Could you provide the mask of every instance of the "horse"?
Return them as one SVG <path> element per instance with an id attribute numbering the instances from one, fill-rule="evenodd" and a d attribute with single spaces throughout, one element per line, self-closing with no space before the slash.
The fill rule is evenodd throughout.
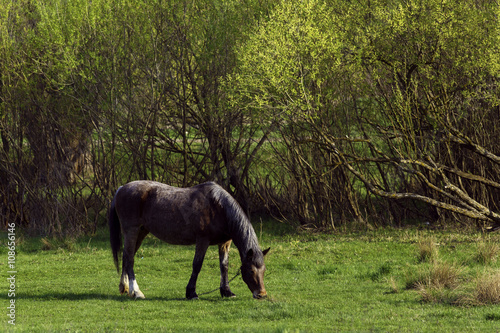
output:
<path id="1" fill-rule="evenodd" d="M 134 275 L 134 257 L 142 242 L 149 233 L 170 244 L 179 245 L 195 245 L 195 253 L 192 265 L 192 273 L 186 288 L 186 299 L 199 299 L 196 290 L 196 282 L 207 250 L 210 245 L 218 245 L 221 277 L 220 286 L 221 297 L 236 297 L 229 287 L 228 272 L 228 254 L 232 241 L 238 249 L 242 265 L 239 272 L 256 300 L 268 296 L 263 281 L 265 269 L 264 257 L 270 249 L 261 251 L 256 234 L 248 218 L 234 198 L 220 186 L 213 182 L 204 183 L 188 188 L 180 188 L 153 181 L 137 180 L 126 184 L 118 188 L 111 203 L 108 216 L 112 254 L 117 271 L 119 274 L 119 263 L 118 254 L 122 249 L 122 233 L 124 238 L 123 245 L 122 271 L 119 287 L 120 294 L 128 293 L 131 298 L 145 299 L 144 295 L 140 290 Z"/>

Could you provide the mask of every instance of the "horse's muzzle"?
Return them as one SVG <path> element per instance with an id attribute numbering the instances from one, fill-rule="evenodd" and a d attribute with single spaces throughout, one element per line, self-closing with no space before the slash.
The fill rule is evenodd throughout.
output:
<path id="1" fill-rule="evenodd" d="M 264 289 L 264 291 L 258 293 L 254 293 L 253 296 L 253 298 L 258 299 L 262 299 L 267 297 L 267 293 Z"/>

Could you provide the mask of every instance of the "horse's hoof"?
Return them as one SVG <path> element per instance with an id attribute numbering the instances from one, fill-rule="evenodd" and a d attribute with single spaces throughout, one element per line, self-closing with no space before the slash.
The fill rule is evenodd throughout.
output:
<path id="1" fill-rule="evenodd" d="M 186 299 L 190 300 L 194 299 L 198 299 L 198 294 L 197 296 L 196 289 L 194 288 L 186 288 Z"/>
<path id="2" fill-rule="evenodd" d="M 222 297 L 233 298 L 237 296 L 229 290 L 221 290 L 221 295 Z"/>
<path id="3" fill-rule="evenodd" d="M 134 291 L 134 293 L 129 295 L 131 298 L 138 299 L 145 299 L 145 295 L 140 291 Z"/>

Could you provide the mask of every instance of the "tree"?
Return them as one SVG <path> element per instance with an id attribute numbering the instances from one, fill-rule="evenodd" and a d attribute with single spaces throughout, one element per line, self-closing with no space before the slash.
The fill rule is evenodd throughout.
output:
<path id="1" fill-rule="evenodd" d="M 2 40 L 0 125 L 2 142 L 1 163 L 2 218 L 4 222 L 14 220 L 27 228 L 45 233 L 63 234 L 67 232 L 93 231 L 106 214 L 108 202 L 118 186 L 132 179 L 153 179 L 185 187 L 206 180 L 216 180 L 235 194 L 243 205 L 247 202 L 249 171 L 261 143 L 255 144 L 255 134 L 260 127 L 239 110 L 228 105 L 221 84 L 223 77 L 235 67 L 234 45 L 246 37 L 247 27 L 265 13 L 266 1 L 237 2 L 215 1 L 71 1 L 50 0 L 42 3 L 33 1 L 1 2 L 2 18 L 0 29 Z"/>
<path id="2" fill-rule="evenodd" d="M 46 19 L 47 12 L 29 0 L 14 3 L 2 2 L 2 11 L 4 18 L 1 31 L 2 47 L 1 87 L 2 93 L 1 110 L 1 125 L 3 148 L 0 153 L 1 163 L 3 204 L 2 215 L 5 221 L 13 221 L 23 224 L 29 224 L 34 228 L 44 228 L 45 219 L 58 221 L 49 227 L 54 231 L 61 231 L 60 214 L 67 218 L 78 215 L 74 198 L 66 186 L 74 181 L 74 170 L 81 167 L 81 159 L 88 132 L 86 125 L 82 120 L 78 103 L 72 98 L 73 90 L 69 68 L 74 65 L 74 54 L 64 47 L 64 39 L 71 38 L 69 30 L 55 30 L 48 26 L 52 23 Z M 50 205 L 42 204 L 51 201 Z"/>
<path id="3" fill-rule="evenodd" d="M 350 187 L 339 187 L 346 193 L 358 188 L 355 200 L 351 200 L 351 212 L 358 220 L 360 208 L 355 204 L 364 195 L 359 186 L 384 199 L 381 210 L 374 204 L 372 196 L 366 194 L 364 208 L 379 216 L 387 212 L 390 219 L 397 223 L 416 207 L 411 215 L 421 214 L 420 201 L 431 204 L 434 208 L 427 211 L 427 218 L 448 217 L 447 211 L 490 222 L 498 220 L 498 156 L 492 153 L 498 149 L 498 45 L 498 6 L 488 2 L 479 3 L 402 1 L 398 2 L 376 1 L 345 2 L 312 0 L 298 3 L 282 2 L 271 18 L 250 40 L 240 53 L 241 71 L 234 79 L 239 95 L 247 99 L 249 108 L 270 111 L 273 117 L 280 117 L 282 126 L 301 128 L 308 136 L 299 137 L 287 147 L 314 146 L 328 156 L 327 166 L 332 170 L 350 173 L 349 181 L 338 181 Z M 304 163 L 296 163 L 300 169 L 322 170 L 304 152 L 294 148 Z M 304 183 L 330 173 L 320 172 L 301 178 Z M 306 196 L 311 199 L 318 190 L 310 186 Z M 406 199 L 403 205 L 393 199 Z"/>

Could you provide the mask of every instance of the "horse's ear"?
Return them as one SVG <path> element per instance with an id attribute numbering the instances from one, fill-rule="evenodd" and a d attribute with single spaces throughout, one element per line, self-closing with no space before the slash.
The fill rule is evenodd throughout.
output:
<path id="1" fill-rule="evenodd" d="M 254 255 L 254 253 L 253 249 L 249 249 L 246 255 L 247 260 L 251 261 Z"/>
<path id="2" fill-rule="evenodd" d="M 269 252 L 270 248 L 271 247 L 268 248 L 262 252 L 264 256 Z"/>

